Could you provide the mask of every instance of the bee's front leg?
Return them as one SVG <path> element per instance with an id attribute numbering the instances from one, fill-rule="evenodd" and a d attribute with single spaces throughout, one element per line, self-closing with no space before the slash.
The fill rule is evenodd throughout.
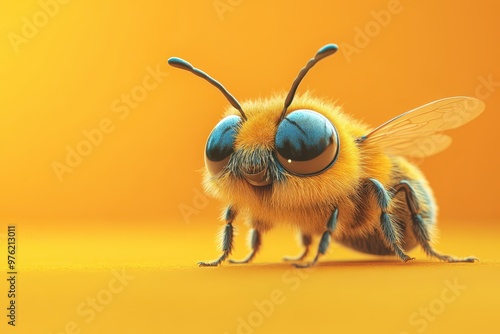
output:
<path id="1" fill-rule="evenodd" d="M 312 239 L 311 235 L 307 234 L 301 234 L 301 240 L 302 244 L 304 247 L 304 251 L 299 256 L 295 257 L 289 257 L 287 256 L 282 259 L 285 261 L 301 261 L 308 255 L 311 243 L 312 243 Z"/>
<path id="2" fill-rule="evenodd" d="M 327 229 L 323 233 L 318 247 L 318 251 L 315 257 L 312 262 L 304 264 L 292 264 L 298 268 L 306 268 L 315 265 L 318 260 L 320 255 L 324 255 L 329 247 L 331 239 L 331 235 L 334 231 L 337 224 L 338 216 L 338 210 L 339 209 L 335 208 L 327 223 Z"/>
<path id="3" fill-rule="evenodd" d="M 414 259 L 405 253 L 401 246 L 401 233 L 400 233 L 387 212 L 388 207 L 391 200 L 390 196 L 383 186 L 378 180 L 374 179 L 369 179 L 369 184 L 374 195 L 382 212 L 380 218 L 380 223 L 383 236 L 387 245 L 393 249 L 395 253 L 402 261 L 406 262 Z"/>
<path id="4" fill-rule="evenodd" d="M 261 233 L 255 228 L 251 230 L 250 235 L 250 242 L 252 250 L 250 254 L 244 259 L 242 260 L 231 260 L 230 258 L 229 262 L 235 264 L 240 264 L 249 263 L 254 257 L 257 253 L 260 248 L 261 242 Z"/>
<path id="5" fill-rule="evenodd" d="M 237 212 L 230 206 L 226 209 L 225 219 L 227 224 L 224 228 L 222 238 L 222 248 L 223 254 L 216 261 L 210 262 L 199 262 L 198 265 L 201 266 L 217 266 L 225 260 L 230 254 L 232 252 L 233 246 L 234 229 L 232 223 L 236 216 Z"/>

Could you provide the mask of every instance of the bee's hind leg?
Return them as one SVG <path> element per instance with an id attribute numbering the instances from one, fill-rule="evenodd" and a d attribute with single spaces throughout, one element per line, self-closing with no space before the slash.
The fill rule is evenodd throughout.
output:
<path id="1" fill-rule="evenodd" d="M 294 263 L 293 266 L 300 268 L 306 268 L 315 265 L 318 260 L 320 255 L 324 255 L 329 247 L 331 239 L 331 235 L 334 231 L 337 223 L 338 215 L 338 210 L 339 209 L 335 208 L 327 223 L 327 228 L 323 233 L 318 247 L 318 251 L 312 262 L 301 264 Z"/>
<path id="2" fill-rule="evenodd" d="M 250 242 L 252 250 L 251 252 L 245 259 L 241 260 L 234 260 L 230 259 L 229 262 L 235 264 L 240 264 L 249 263 L 254 257 L 257 253 L 260 248 L 261 244 L 261 233 L 256 229 L 252 229 L 250 233 Z"/>
<path id="3" fill-rule="evenodd" d="M 392 247 L 395 253 L 402 261 L 406 262 L 414 259 L 405 253 L 401 246 L 401 237 L 400 233 L 397 229 L 397 227 L 390 218 L 389 214 L 387 213 L 387 209 L 389 205 L 391 198 L 388 193 L 383 186 L 378 180 L 374 179 L 370 179 L 369 185 L 373 192 L 380 208 L 382 212 L 380 218 L 380 222 L 384 238 L 388 246 Z"/>
<path id="4" fill-rule="evenodd" d="M 450 262 L 471 262 L 478 261 L 476 257 L 458 258 L 453 256 L 442 254 L 434 250 L 430 244 L 430 238 L 429 233 L 421 215 L 420 214 L 420 205 L 416 194 L 413 188 L 408 182 L 403 180 L 397 185 L 394 188 L 396 194 L 400 191 L 404 191 L 406 196 L 406 201 L 412 215 L 412 222 L 413 220 L 412 229 L 415 237 L 428 256 L 437 258 L 443 261 Z"/>
<path id="5" fill-rule="evenodd" d="M 301 234 L 301 242 L 305 249 L 304 250 L 299 256 L 295 257 L 289 257 L 287 256 L 282 259 L 285 261 L 301 261 L 308 255 L 312 241 L 312 239 L 311 235 L 305 234 Z"/>

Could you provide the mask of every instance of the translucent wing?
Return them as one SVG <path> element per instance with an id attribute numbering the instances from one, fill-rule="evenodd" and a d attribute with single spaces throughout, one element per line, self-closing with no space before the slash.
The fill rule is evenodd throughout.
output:
<path id="1" fill-rule="evenodd" d="M 448 147 L 452 141 L 450 137 L 441 133 L 443 131 L 456 128 L 470 121 L 478 116 L 484 109 L 485 105 L 481 100 L 470 97 L 451 97 L 435 101 L 402 114 L 379 126 L 366 135 L 358 139 L 359 143 L 366 142 L 375 143 L 389 154 L 410 157 L 426 157 L 442 151 Z"/>

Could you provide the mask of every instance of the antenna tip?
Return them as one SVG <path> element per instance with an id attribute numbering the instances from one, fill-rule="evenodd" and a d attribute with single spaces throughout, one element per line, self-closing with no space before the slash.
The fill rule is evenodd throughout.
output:
<path id="1" fill-rule="evenodd" d="M 328 56 L 334 53 L 338 50 L 338 46 L 335 44 L 327 44 L 318 50 L 317 55 L 324 57 Z"/>
<path id="2" fill-rule="evenodd" d="M 191 64 L 184 60 L 180 58 L 176 57 L 172 57 L 168 59 L 168 64 L 174 67 L 180 68 L 186 70 L 192 70 L 193 68 L 193 66 Z"/>

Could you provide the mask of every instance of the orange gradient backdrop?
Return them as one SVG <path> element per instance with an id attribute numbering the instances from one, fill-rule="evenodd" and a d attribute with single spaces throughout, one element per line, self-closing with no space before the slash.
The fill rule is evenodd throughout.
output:
<path id="1" fill-rule="evenodd" d="M 201 79 L 167 66 L 166 61 L 169 56 L 183 57 L 221 81 L 240 100 L 266 96 L 274 92 L 288 89 L 298 71 L 320 46 L 332 42 L 340 45 L 341 51 L 314 68 L 301 85 L 299 91 L 312 90 L 318 96 L 337 99 L 347 112 L 374 126 L 398 114 L 436 99 L 457 95 L 478 96 L 486 101 L 486 112 L 473 122 L 453 132 L 454 144 L 446 152 L 426 160 L 422 166 L 435 190 L 443 219 L 497 221 L 499 216 L 495 203 L 499 186 L 497 142 L 500 100 L 500 38 L 499 3 L 495 1 L 380 1 L 367 2 L 213 1 L 111 3 L 72 1 L 54 6 L 52 1 L 29 1 L 0 4 L 1 63 L 0 166 L 0 216 L 4 219 L 136 219 L 151 218 L 168 219 L 174 224 L 185 224 L 179 206 L 192 206 L 200 185 L 205 140 L 227 104 L 221 94 Z M 66 164 L 67 152 L 79 146 L 89 154 L 80 161 L 73 157 L 73 166 L 58 177 L 54 170 L 54 162 Z M 188 218 L 200 224 L 207 220 L 215 220 L 219 204 L 210 199 L 207 208 Z M 84 148 L 85 130 L 94 134 L 94 145 Z M 91 131 L 101 126 L 108 131 L 101 136 Z M 137 103 L 124 100 L 135 93 Z M 214 3 L 226 3 L 224 8 L 215 9 Z M 44 10 L 41 3 L 52 3 Z M 43 16 L 41 10 L 53 15 Z"/>
<path id="2" fill-rule="evenodd" d="M 210 0 L 200 1 L 123 1 L 33 0 L 0 2 L 0 220 L 0 247 L 4 260 L 0 260 L 0 306 L 5 311 L 9 302 L 7 272 L 7 225 L 16 225 L 18 247 L 15 269 L 19 271 L 16 333 L 195 333 L 275 333 L 279 332 L 414 333 L 424 330 L 410 318 L 428 305 L 446 305 L 442 315 L 424 323 L 428 333 L 500 332 L 494 320 L 498 309 L 498 213 L 499 163 L 497 143 L 500 103 L 500 2 L 494 0 L 476 1 L 427 0 L 319 1 Z M 182 57 L 221 81 L 241 101 L 285 91 L 310 57 L 325 43 L 338 43 L 341 51 L 314 67 L 298 89 L 339 102 L 348 113 L 374 126 L 408 110 L 440 98 L 459 95 L 477 96 L 486 102 L 486 112 L 468 125 L 450 132 L 455 142 L 448 150 L 423 162 L 422 167 L 433 187 L 440 206 L 441 251 L 459 256 L 478 255 L 480 263 L 451 265 L 426 258 L 421 248 L 409 253 L 418 259 L 405 265 L 393 257 L 382 259 L 358 253 L 334 244 L 313 271 L 292 270 L 289 263 L 279 263 L 282 255 L 299 253 L 290 231 L 274 231 L 265 236 L 265 245 L 254 263 L 240 267 L 223 264 L 219 269 L 196 268 L 196 261 L 213 259 L 220 254 L 214 244 L 221 204 L 201 194 L 201 172 L 206 138 L 228 104 L 217 90 L 192 74 L 167 66 L 169 56 Z M 268 299 L 273 291 L 283 292 L 285 299 L 258 329 L 238 330 L 239 322 L 257 312 L 256 303 Z M 452 305 L 440 301 L 451 281 L 467 287 Z M 234 258 L 242 258 L 247 251 L 244 229 L 236 236 Z M 92 320 L 80 313 L 96 296 L 102 308 Z M 116 271 L 130 276 L 122 292 L 111 294 L 111 284 L 116 282 Z M 10 328 L 4 313 L 0 331 Z"/>

